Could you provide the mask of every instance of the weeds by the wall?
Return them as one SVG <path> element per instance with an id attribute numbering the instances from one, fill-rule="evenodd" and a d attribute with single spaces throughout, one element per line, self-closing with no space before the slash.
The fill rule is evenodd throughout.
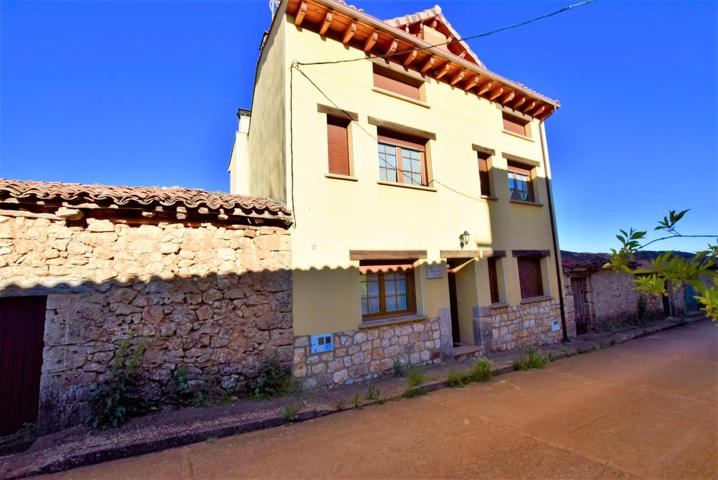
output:
<path id="1" fill-rule="evenodd" d="M 90 413 L 87 422 L 94 428 L 117 427 L 125 422 L 131 417 L 146 414 L 156 406 L 146 400 L 141 390 L 142 377 L 139 367 L 146 348 L 144 339 L 135 340 L 135 335 L 131 332 L 119 345 L 109 369 L 109 379 L 95 388 L 89 395 L 89 403 Z"/>
<path id="2" fill-rule="evenodd" d="M 452 388 L 462 387 L 472 382 L 483 382 L 488 381 L 491 377 L 491 362 L 485 357 L 480 357 L 472 366 L 472 368 L 467 372 L 450 372 L 447 378 L 447 385 Z"/>
<path id="3" fill-rule="evenodd" d="M 534 368 L 544 368 L 551 360 L 549 356 L 544 356 L 534 347 L 527 347 L 524 351 L 524 357 L 514 362 L 513 367 L 514 370 L 528 370 Z"/>
<path id="4" fill-rule="evenodd" d="M 376 385 L 372 383 L 368 386 L 366 394 L 366 399 L 372 401 L 379 401 L 381 397 L 381 392 L 380 388 Z"/>
<path id="5" fill-rule="evenodd" d="M 406 366 L 403 364 L 401 362 L 397 357 L 393 361 L 392 372 L 392 376 L 397 377 L 402 377 L 406 376 L 407 372 Z"/>
<path id="6" fill-rule="evenodd" d="M 363 405 L 361 396 L 359 393 L 355 394 L 352 400 L 352 405 L 353 403 L 354 408 L 358 409 L 362 408 Z"/>
<path id="7" fill-rule="evenodd" d="M 289 392 L 292 386 L 291 375 L 287 368 L 281 365 L 277 357 L 270 357 L 259 364 L 257 375 L 250 388 L 250 397 L 257 399 L 263 399 L 281 396 Z"/>
<path id="8" fill-rule="evenodd" d="M 407 390 L 401 395 L 405 398 L 410 398 L 415 396 L 424 394 L 425 390 L 422 385 L 423 385 L 425 381 L 425 377 L 423 373 L 420 368 L 414 366 L 408 370 L 406 377 Z"/>
<path id="9" fill-rule="evenodd" d="M 282 418 L 287 421 L 290 422 L 294 421 L 297 417 L 298 409 L 295 405 L 289 404 L 283 406 L 281 412 Z"/>

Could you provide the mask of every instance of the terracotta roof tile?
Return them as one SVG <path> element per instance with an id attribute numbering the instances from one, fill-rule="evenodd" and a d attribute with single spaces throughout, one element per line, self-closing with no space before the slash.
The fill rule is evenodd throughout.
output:
<path id="1" fill-rule="evenodd" d="M 275 201 L 264 198 L 178 187 L 149 187 L 115 186 L 88 184 L 0 179 L 0 199 L 11 197 L 17 199 L 34 199 L 48 201 L 91 202 L 103 205 L 142 207 L 164 206 L 169 207 L 185 207 L 188 211 L 204 207 L 210 210 L 229 209 L 240 209 L 246 217 L 274 218 L 287 222 L 292 214 L 286 207 Z"/>

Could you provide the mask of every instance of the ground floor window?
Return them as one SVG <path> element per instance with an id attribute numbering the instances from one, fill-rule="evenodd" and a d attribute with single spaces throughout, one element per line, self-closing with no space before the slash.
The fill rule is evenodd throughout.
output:
<path id="1" fill-rule="evenodd" d="M 541 256 L 521 256 L 517 257 L 521 296 L 523 298 L 539 297 L 544 295 L 541 266 Z"/>
<path id="2" fill-rule="evenodd" d="M 402 265 L 373 265 L 361 267 L 361 278 L 360 283 L 362 316 L 366 319 L 414 313 L 415 311 L 413 272 L 410 266 Z"/>
<path id="3" fill-rule="evenodd" d="M 500 299 L 499 292 L 498 280 L 497 267 L 497 257 L 489 257 L 488 262 L 489 282 L 491 302 L 494 303 L 499 303 Z"/>

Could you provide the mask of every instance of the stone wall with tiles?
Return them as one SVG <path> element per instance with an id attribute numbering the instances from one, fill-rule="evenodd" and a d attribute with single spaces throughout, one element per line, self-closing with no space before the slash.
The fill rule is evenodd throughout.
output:
<path id="1" fill-rule="evenodd" d="M 562 338 L 562 330 L 552 331 L 552 325 L 553 321 L 561 322 L 560 303 L 558 299 L 549 299 L 547 300 L 521 304 L 513 306 L 503 306 L 489 309 L 488 315 L 481 317 L 481 334 L 485 352 L 510 350 L 531 345 L 541 345 L 561 342 Z"/>
<path id="2" fill-rule="evenodd" d="M 442 354 L 442 318 L 434 318 L 339 332 L 333 334 L 333 352 L 311 353 L 310 336 L 297 336 L 294 341 L 293 376 L 301 381 L 303 388 L 307 389 L 352 383 L 372 378 L 392 369 L 395 360 L 404 365 L 425 365 L 441 362 Z"/>
<path id="3" fill-rule="evenodd" d="M 252 377 L 259 361 L 275 354 L 289 365 L 293 354 L 292 310 L 289 235 L 283 227 L 208 223 L 168 222 L 131 224 L 111 219 L 88 218 L 78 222 L 30 216 L 7 215 L 0 216 L 0 296 L 45 295 L 47 303 L 38 423 L 41 431 L 57 430 L 83 421 L 87 410 L 86 400 L 91 389 L 108 377 L 108 368 L 121 341 L 133 333 L 145 340 L 147 348 L 141 364 L 146 376 L 146 395 L 160 401 L 169 379 L 182 365 L 191 386 L 212 377 L 223 389 L 235 390 Z"/>

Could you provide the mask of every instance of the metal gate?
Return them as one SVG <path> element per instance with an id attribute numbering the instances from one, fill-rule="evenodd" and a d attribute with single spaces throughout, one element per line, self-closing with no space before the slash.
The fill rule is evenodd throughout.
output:
<path id="1" fill-rule="evenodd" d="M 571 286 L 573 295 L 574 303 L 576 330 L 577 335 L 588 333 L 588 327 L 590 319 L 590 314 L 587 299 L 587 282 L 586 277 L 571 277 Z"/>
<path id="2" fill-rule="evenodd" d="M 42 360 L 46 297 L 24 297 L 0 298 L 0 434 L 12 433 L 26 423 L 33 423 L 37 420 L 40 380 Z"/>

